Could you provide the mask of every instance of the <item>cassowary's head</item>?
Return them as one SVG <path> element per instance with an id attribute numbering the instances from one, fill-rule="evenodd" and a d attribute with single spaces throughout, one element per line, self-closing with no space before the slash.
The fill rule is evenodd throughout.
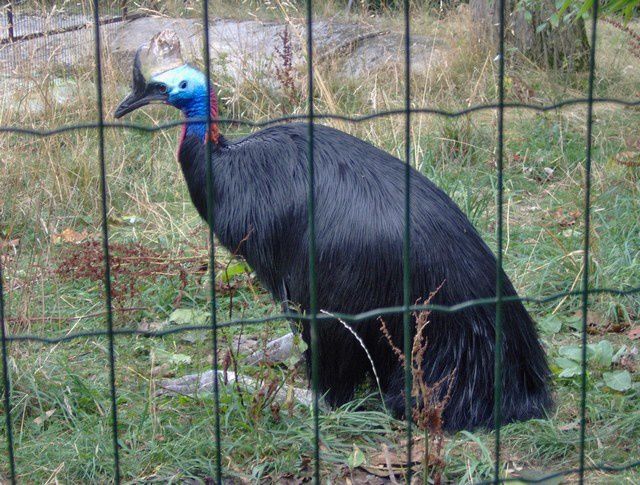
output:
<path id="1" fill-rule="evenodd" d="M 175 32 L 167 30 L 159 33 L 154 36 L 148 45 L 141 46 L 136 53 L 133 69 L 132 91 L 117 107 L 114 116 L 118 118 L 143 106 L 154 103 L 169 104 L 181 110 L 189 117 L 205 117 L 207 113 L 207 79 L 202 72 L 186 63 L 182 56 L 179 38 Z M 212 96 L 212 112 L 217 115 L 217 106 Z"/>

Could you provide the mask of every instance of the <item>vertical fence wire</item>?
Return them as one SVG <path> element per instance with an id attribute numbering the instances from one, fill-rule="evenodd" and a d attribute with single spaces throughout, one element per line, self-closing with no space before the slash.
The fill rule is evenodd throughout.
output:
<path id="1" fill-rule="evenodd" d="M 207 210 L 209 243 L 210 305 L 211 337 L 213 354 L 212 359 L 212 379 L 215 414 L 214 418 L 215 434 L 215 465 L 216 483 L 222 483 L 221 447 L 221 439 L 219 401 L 218 356 L 218 339 L 217 316 L 215 261 L 215 241 L 214 230 L 215 226 L 214 209 L 213 171 L 211 156 L 213 140 L 211 134 L 212 117 L 211 112 L 211 102 L 212 88 L 210 80 L 211 66 L 209 41 L 210 37 L 209 26 L 209 0 L 203 0 L 202 10 L 204 32 L 203 45 L 203 52 L 206 76 L 207 102 L 206 106 L 207 111 L 205 145 L 206 182 Z"/>
<path id="2" fill-rule="evenodd" d="M 497 119 L 497 179 L 496 212 L 497 219 L 496 226 L 497 245 L 496 266 L 496 304 L 495 311 L 496 315 L 495 328 L 494 361 L 494 371 L 493 422 L 495 436 L 494 449 L 494 483 L 498 483 L 500 479 L 501 424 L 502 418 L 502 362 L 503 334 L 502 330 L 503 318 L 503 202 L 503 166 L 504 132 L 505 64 L 505 0 L 499 0 L 498 49 L 498 96 Z"/>
<path id="3" fill-rule="evenodd" d="M 404 211 L 403 258 L 403 339 L 404 361 L 404 383 L 405 405 L 406 431 L 407 446 L 406 447 L 407 459 L 405 479 L 407 483 L 411 483 L 412 471 L 412 398 L 411 394 L 412 386 L 412 345 L 411 314 L 409 308 L 411 304 L 410 229 L 410 188 L 411 166 L 411 88 L 410 79 L 411 69 L 410 36 L 410 0 L 404 0 L 404 98 L 405 138 Z"/>
<path id="4" fill-rule="evenodd" d="M 3 275 L 2 261 L 0 257 L 0 319 L 1 345 L 3 373 L 2 377 L 4 396 L 4 411 L 5 419 L 7 447 L 10 475 L 9 479 L 12 484 L 16 483 L 14 448 L 13 435 L 11 417 L 11 404 L 10 389 L 11 391 L 8 363 L 8 351 L 7 338 L 5 324 L 4 298 Z"/>
<path id="5" fill-rule="evenodd" d="M 120 483 L 120 467 L 118 437 L 118 421 L 115 376 L 115 360 L 111 282 L 107 198 L 107 190 L 105 150 L 103 99 L 101 42 L 100 33 L 99 0 L 93 0 L 93 11 L 95 67 L 95 75 L 98 121 L 98 153 L 100 169 L 100 182 L 103 250 L 104 262 L 104 279 L 106 314 L 108 336 L 109 374 L 111 405 L 111 416 L 113 447 L 114 471 L 114 480 L 116 484 Z"/>
<path id="6" fill-rule="evenodd" d="M 593 111 L 593 101 L 595 77 L 597 29 L 598 11 L 599 2 L 594 0 L 592 16 L 588 87 L 587 114 L 586 120 L 587 126 L 586 141 L 585 186 L 584 203 L 585 207 L 584 218 L 585 229 L 583 253 L 583 261 L 582 296 L 581 357 L 581 388 L 580 421 L 579 476 L 579 484 L 584 482 L 586 428 L 587 372 L 587 331 L 589 283 L 590 241 L 591 178 Z"/>
<path id="7" fill-rule="evenodd" d="M 313 59 L 313 0 L 307 0 L 306 5 L 307 31 L 308 99 L 308 172 L 309 184 L 307 208 L 308 218 L 309 248 L 309 289 L 310 299 L 309 303 L 310 313 L 311 353 L 311 361 L 312 367 L 311 372 L 313 403 L 314 455 L 314 480 L 315 484 L 320 484 L 320 441 L 319 418 L 319 397 L 318 393 L 319 381 L 319 359 L 318 326 L 317 316 L 318 310 L 317 293 L 315 215 L 314 127 L 314 82 Z"/>

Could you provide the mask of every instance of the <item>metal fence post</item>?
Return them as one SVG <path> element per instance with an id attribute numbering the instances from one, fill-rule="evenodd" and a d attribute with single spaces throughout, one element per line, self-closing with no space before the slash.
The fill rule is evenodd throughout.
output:
<path id="1" fill-rule="evenodd" d="M 3 277 L 2 261 L 0 258 L 0 321 L 1 343 L 2 372 L 2 381 L 4 393 L 4 400 L 5 428 L 10 475 L 10 482 L 14 485 L 16 482 L 14 447 L 11 416 L 11 387 L 10 376 L 8 366 L 8 341 L 5 324 L 6 322 L 5 315 Z"/>
<path id="2" fill-rule="evenodd" d="M 498 76 L 497 139 L 497 183 L 496 206 L 497 217 L 496 230 L 497 241 L 496 270 L 496 286 L 494 368 L 493 423 L 495 436 L 494 449 L 495 456 L 494 469 L 494 483 L 499 483 L 500 477 L 501 431 L 502 417 L 502 385 L 503 315 L 503 216 L 503 171 L 505 83 L 505 0 L 499 0 L 499 24 L 498 55 L 499 59 Z"/>
<path id="3" fill-rule="evenodd" d="M 211 74 L 209 18 L 209 0 L 203 0 L 202 5 L 203 37 L 203 55 L 205 67 L 207 92 L 207 108 L 205 154 L 206 166 L 206 190 L 209 249 L 209 260 L 210 306 L 209 310 L 212 353 L 212 370 L 213 374 L 212 387 L 215 410 L 214 424 L 215 464 L 215 480 L 216 484 L 222 484 L 221 441 L 220 406 L 218 366 L 218 336 L 216 286 L 215 257 L 216 246 L 214 230 L 215 226 L 214 199 L 214 176 L 211 158 L 213 141 L 210 135 L 211 131 L 211 125 L 213 121 L 211 111 L 211 92 L 212 88 L 210 80 Z"/>
<path id="4" fill-rule="evenodd" d="M 591 173 L 593 138 L 593 105 L 595 78 L 597 31 L 598 10 L 599 2 L 594 0 L 592 15 L 588 92 L 586 121 L 587 125 L 586 144 L 585 175 L 584 216 L 583 264 L 582 293 L 581 309 L 582 313 L 581 338 L 581 390 L 580 413 L 579 484 L 584 483 L 585 460 L 586 416 L 587 386 L 587 346 L 588 342 L 587 331 L 589 287 L 590 274 L 589 269 L 590 258 L 591 198 Z"/>
<path id="5" fill-rule="evenodd" d="M 100 175 L 101 208 L 102 224 L 102 238 L 104 265 L 104 282 L 108 344 L 110 393 L 111 407 L 111 417 L 114 469 L 114 481 L 116 485 L 120 483 L 120 460 L 119 455 L 118 432 L 117 393 L 115 370 L 115 340 L 114 336 L 110 254 L 109 243 L 108 214 L 105 143 L 104 129 L 105 129 L 103 98 L 102 64 L 99 7 L 99 0 L 93 0 L 94 53 L 96 65 L 95 71 L 96 97 L 98 120 L 97 126 L 98 132 L 98 156 Z"/>
<path id="6" fill-rule="evenodd" d="M 412 323 L 410 307 L 411 303 L 411 238 L 410 223 L 411 157 L 411 56 L 410 33 L 410 10 L 411 4 L 410 0 L 404 0 L 403 4 L 404 14 L 404 117 L 405 124 L 404 129 L 405 156 L 404 177 L 404 205 L 403 212 L 404 216 L 403 235 L 402 258 L 403 288 L 403 341 L 404 363 L 404 387 L 406 430 L 406 437 L 407 441 L 406 450 L 407 458 L 405 480 L 409 485 L 412 480 L 412 449 L 413 445 L 412 430 L 412 333 L 411 327 Z"/>

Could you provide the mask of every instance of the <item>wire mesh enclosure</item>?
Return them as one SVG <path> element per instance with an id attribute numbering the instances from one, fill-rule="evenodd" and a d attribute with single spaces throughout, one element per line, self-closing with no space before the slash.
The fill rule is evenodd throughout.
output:
<path id="1" fill-rule="evenodd" d="M 21 64 L 29 62 L 49 62 L 57 64 L 72 64 L 78 53 L 92 42 L 93 3 L 89 1 L 75 2 L 24 1 L 20 2 L 11 0 L 0 6 L 0 61 L 5 69 L 9 70 Z M 113 34 L 114 26 L 106 27 L 121 22 L 131 15 L 134 17 L 140 15 L 134 11 L 130 12 L 126 1 L 100 2 L 100 23 Z M 74 41 L 60 43 L 61 34 Z"/>
<path id="2" fill-rule="evenodd" d="M 103 42 L 106 26 L 132 16 L 126 1 L 65 3 L 46 2 L 47 20 L 31 21 L 30 13 L 41 5 L 37 2 L 10 2 L 2 7 L 0 60 L 15 64 L 29 56 L 20 52 L 19 42 L 40 37 L 42 54 L 48 56 L 56 48 L 48 43 L 49 36 L 83 29 L 90 25 L 95 69 L 95 94 L 97 118 L 92 121 L 41 130 L 23 126 L 0 126 L 3 135 L 20 136 L 26 140 L 82 130 L 94 130 L 96 139 L 95 167 L 99 167 L 102 258 L 104 265 L 104 327 L 96 330 L 70 331 L 63 335 L 47 336 L 9 332 L 6 318 L 2 260 L 0 264 L 0 312 L 4 402 L 8 479 L 15 484 L 20 471 L 16 469 L 15 443 L 16 423 L 12 411 L 12 370 L 9 362 L 11 342 L 31 342 L 52 346 L 88 337 L 106 337 L 110 402 L 108 410 L 112 435 L 113 481 L 119 483 L 121 478 L 119 404 L 116 370 L 118 365 L 115 348 L 119 336 L 138 334 L 158 339 L 170 334 L 207 330 L 209 334 L 214 379 L 212 388 L 215 410 L 213 456 L 216 483 L 225 483 L 224 448 L 221 427 L 223 415 L 219 400 L 219 333 L 221 329 L 248 324 L 266 325 L 271 322 L 292 319 L 307 320 L 311 327 L 311 377 L 314 448 L 312 464 L 314 483 L 320 483 L 323 458 L 318 353 L 318 327 L 330 318 L 317 304 L 317 272 L 314 169 L 314 127 L 321 120 L 340 120 L 349 124 L 356 124 L 379 118 L 391 117 L 404 124 L 404 230 L 403 261 L 404 303 L 401 307 L 379 308 L 361 315 L 336 315 L 348 323 L 385 315 L 402 314 L 404 327 L 403 355 L 411 357 L 413 316 L 416 311 L 458 312 L 473 306 L 496 305 L 495 358 L 493 478 L 489 483 L 512 481 L 532 483 L 573 474 L 582 484 L 588 471 L 621 471 L 640 466 L 640 461 L 625 463 L 588 463 L 585 459 L 585 438 L 590 387 L 587 375 L 589 296 L 604 293 L 621 297 L 640 294 L 640 287 L 607 288 L 595 286 L 591 277 L 591 185 L 592 181 L 594 106 L 605 103 L 618 109 L 639 107 L 639 101 L 595 97 L 596 50 L 598 31 L 599 2 L 594 2 L 590 23 L 590 59 L 586 97 L 561 100 L 551 104 L 517 103 L 506 100 L 505 47 L 505 0 L 500 0 L 499 42 L 496 48 L 497 102 L 471 106 L 463 110 L 451 111 L 434 107 L 412 105 L 412 91 L 419 88 L 412 83 L 411 18 L 409 0 L 403 1 L 404 51 L 403 85 L 405 104 L 401 109 L 378 111 L 369 115 L 355 116 L 317 111 L 314 102 L 316 92 L 313 1 L 306 1 L 307 112 L 258 122 L 244 119 L 206 118 L 208 128 L 213 123 L 260 127 L 293 120 L 308 122 L 308 211 L 310 312 L 306 316 L 288 312 L 257 318 L 234 318 L 220 322 L 215 271 L 211 270 L 209 322 L 157 330 L 114 326 L 113 281 L 111 264 L 109 191 L 105 156 L 107 131 L 161 131 L 184 123 L 172 122 L 153 126 L 109 121 L 103 98 Z M 581 341 L 578 463 L 576 467 L 553 472 L 537 478 L 504 478 L 502 453 L 501 414 L 504 304 L 515 299 L 504 295 L 502 273 L 506 237 L 504 193 L 505 133 L 505 112 L 516 109 L 544 113 L 577 106 L 586 108 L 584 148 L 585 154 L 582 211 L 584 226 L 581 254 L 583 270 L 578 284 L 569 290 L 541 297 L 528 295 L 518 299 L 532 304 L 559 301 L 567 297 L 580 297 Z M 495 141 L 496 207 L 495 222 L 497 273 L 496 297 L 469 301 L 449 307 L 411 302 L 411 270 L 410 205 L 412 145 L 412 121 L 420 115 L 457 119 L 484 112 L 495 112 L 497 137 Z M 207 163 L 207 182 L 209 202 L 209 268 L 215 268 L 216 254 L 215 248 L 212 185 L 215 174 Z M 405 483 L 413 483 L 412 447 L 415 442 L 415 427 L 409 418 L 406 423 L 406 452 Z M 406 416 L 412 416 L 411 390 L 412 378 L 410 366 L 405 366 L 404 392 Z M 202 2 L 203 44 L 210 45 L 209 2 Z M 204 71 L 210 75 L 214 61 L 207 47 L 203 51 Z M 207 161 L 213 147 L 207 142 Z M 79 44 L 87 41 L 78 35 Z M 186 123 L 203 122 L 199 118 Z"/>

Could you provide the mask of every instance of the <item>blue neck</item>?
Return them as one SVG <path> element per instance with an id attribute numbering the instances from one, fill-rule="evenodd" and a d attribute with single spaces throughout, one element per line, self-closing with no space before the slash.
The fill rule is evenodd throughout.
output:
<path id="1" fill-rule="evenodd" d="M 195 98 L 182 109 L 185 118 L 206 118 L 207 114 L 207 107 L 206 98 Z M 200 140 L 204 140 L 207 126 L 205 122 L 189 123 L 186 128 L 186 135 L 196 135 Z"/>

